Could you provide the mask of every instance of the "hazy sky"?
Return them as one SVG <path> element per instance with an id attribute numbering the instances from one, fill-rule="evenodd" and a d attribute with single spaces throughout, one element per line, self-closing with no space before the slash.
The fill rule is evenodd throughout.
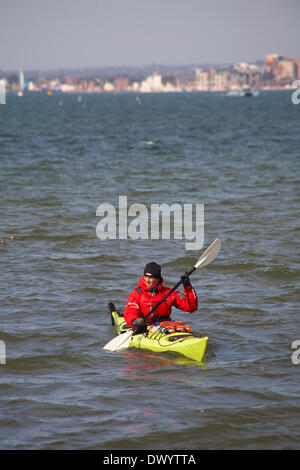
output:
<path id="1" fill-rule="evenodd" d="M 175 65 L 211 63 L 229 63 L 264 59 L 266 54 L 277 52 L 300 60 L 300 0 L 84 0 L 0 0 L 0 70 L 68 68 L 158 64 Z"/>

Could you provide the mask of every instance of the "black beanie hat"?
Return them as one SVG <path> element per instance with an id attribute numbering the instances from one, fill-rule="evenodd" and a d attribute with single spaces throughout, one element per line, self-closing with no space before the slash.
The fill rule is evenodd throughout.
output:
<path id="1" fill-rule="evenodd" d="M 144 273 L 145 276 L 152 276 L 155 278 L 160 279 L 161 277 L 161 269 L 160 265 L 154 262 L 150 262 L 145 266 Z"/>

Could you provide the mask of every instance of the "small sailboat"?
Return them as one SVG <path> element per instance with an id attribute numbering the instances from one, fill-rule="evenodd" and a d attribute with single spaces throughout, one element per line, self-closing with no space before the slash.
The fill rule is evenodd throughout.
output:
<path id="1" fill-rule="evenodd" d="M 17 96 L 22 97 L 23 95 L 24 84 L 25 82 L 24 78 L 24 74 L 20 69 L 19 76 L 19 90 L 17 94 Z"/>
<path id="2" fill-rule="evenodd" d="M 20 70 L 19 75 L 19 89 L 17 95 L 22 98 L 24 90 L 27 88 L 28 84 L 28 83 L 25 78 L 24 74 L 22 70 Z"/>

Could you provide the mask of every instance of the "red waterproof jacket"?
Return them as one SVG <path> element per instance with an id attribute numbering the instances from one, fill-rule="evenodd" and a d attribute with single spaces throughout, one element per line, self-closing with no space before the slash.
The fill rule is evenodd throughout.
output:
<path id="1" fill-rule="evenodd" d="M 163 286 L 163 279 L 154 292 L 150 292 L 150 290 L 142 277 L 138 284 L 138 286 L 128 297 L 124 313 L 124 318 L 127 324 L 132 328 L 132 321 L 139 317 L 145 317 L 148 313 L 171 289 Z M 151 323 L 161 317 L 170 316 L 172 306 L 191 313 L 197 310 L 198 306 L 198 299 L 194 290 L 190 285 L 184 289 L 184 294 L 175 290 L 154 312 L 154 317 L 151 316 L 146 319 L 147 323 Z"/>

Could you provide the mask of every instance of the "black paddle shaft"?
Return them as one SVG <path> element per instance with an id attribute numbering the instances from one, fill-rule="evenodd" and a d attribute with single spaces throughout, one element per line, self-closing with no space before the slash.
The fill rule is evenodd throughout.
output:
<path id="1" fill-rule="evenodd" d="M 152 308 L 149 312 L 144 318 L 145 321 L 151 314 L 153 314 L 156 309 L 169 297 L 171 293 L 179 287 L 183 282 L 182 278 L 158 303 L 154 306 Z M 194 267 L 187 273 L 188 278 L 197 268 L 195 267 Z"/>

